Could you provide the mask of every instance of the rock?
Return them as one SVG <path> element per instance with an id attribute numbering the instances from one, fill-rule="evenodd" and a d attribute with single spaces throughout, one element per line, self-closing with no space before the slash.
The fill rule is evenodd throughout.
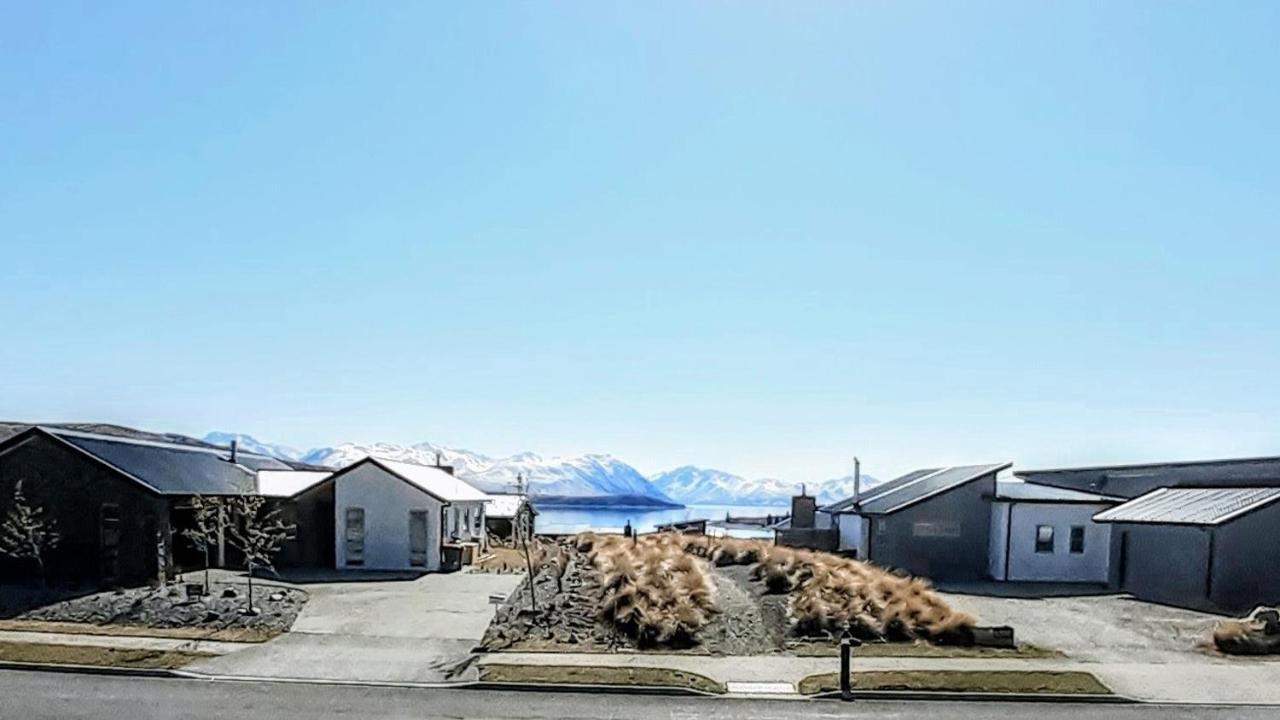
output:
<path id="1" fill-rule="evenodd" d="M 221 594 L 221 598 L 236 598 L 239 596 L 237 591 L 233 588 L 225 588 Z"/>
<path id="2" fill-rule="evenodd" d="M 268 596 L 268 600 L 275 602 L 279 602 L 285 599 L 286 595 L 282 592 L 275 592 Z"/>

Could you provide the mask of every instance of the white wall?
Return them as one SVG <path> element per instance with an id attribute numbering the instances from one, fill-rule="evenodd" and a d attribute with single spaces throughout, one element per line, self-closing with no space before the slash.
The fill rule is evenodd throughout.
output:
<path id="1" fill-rule="evenodd" d="M 865 559 L 865 547 L 863 541 L 863 518 L 859 515 L 851 513 L 843 513 L 835 516 L 839 532 L 839 541 L 838 550 L 843 551 L 856 551 L 859 559 Z"/>
<path id="2" fill-rule="evenodd" d="M 1110 506 L 1100 504 L 1037 503 L 1013 503 L 1008 515 L 1008 575 L 1006 579 L 1010 581 L 1045 581 L 1106 583 L 1108 579 L 1110 556 L 1110 525 L 1092 522 L 1091 517 Z M 1035 553 L 1036 528 L 1041 525 L 1054 526 L 1054 553 Z M 1070 526 L 1085 527 L 1084 552 L 1079 554 L 1070 553 Z M 1004 517 L 993 517 L 993 524 L 1005 525 Z M 993 530 L 993 537 L 999 533 Z"/>
<path id="3" fill-rule="evenodd" d="M 411 510 L 426 511 L 428 534 L 427 570 L 438 571 L 440 566 L 440 525 L 442 504 L 422 490 L 370 463 L 366 463 L 335 479 L 335 555 L 337 568 L 346 568 L 346 511 L 348 507 L 362 507 L 365 516 L 364 563 L 361 567 L 367 569 L 401 570 L 420 569 L 410 566 L 409 519 Z"/>

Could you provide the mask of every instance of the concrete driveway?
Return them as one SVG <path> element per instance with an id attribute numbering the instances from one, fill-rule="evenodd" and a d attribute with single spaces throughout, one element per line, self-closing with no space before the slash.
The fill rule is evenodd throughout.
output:
<path id="1" fill-rule="evenodd" d="M 222 676 L 410 682 L 439 682 L 464 679 L 470 674 L 471 651 L 483 636 L 494 610 L 487 600 L 490 594 L 511 594 L 523 576 L 471 573 L 427 574 L 417 578 L 393 579 L 378 576 L 339 575 L 337 580 L 295 583 L 311 595 L 290 632 L 271 642 L 229 655 L 198 662 L 187 668 L 194 672 Z"/>

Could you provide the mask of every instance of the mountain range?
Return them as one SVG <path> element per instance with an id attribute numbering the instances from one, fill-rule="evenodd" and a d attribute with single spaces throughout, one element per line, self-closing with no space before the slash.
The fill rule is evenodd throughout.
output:
<path id="1" fill-rule="evenodd" d="M 249 435 L 213 431 L 204 436 L 203 441 L 226 446 L 234 439 L 243 450 L 308 464 L 339 468 L 368 456 L 419 463 L 452 465 L 461 478 L 488 492 L 513 492 L 519 475 L 523 477 L 530 493 L 543 506 L 674 507 L 681 505 L 729 505 L 786 506 L 802 484 L 773 479 L 751 480 L 723 471 L 687 465 L 647 477 L 632 466 L 610 455 L 590 454 L 574 457 L 544 457 L 528 452 L 501 458 L 425 442 L 412 445 L 347 443 L 303 451 L 290 446 L 263 442 Z M 852 476 L 805 484 L 805 490 L 824 504 L 853 495 Z M 863 481 L 868 488 L 878 481 L 864 474 Z"/>

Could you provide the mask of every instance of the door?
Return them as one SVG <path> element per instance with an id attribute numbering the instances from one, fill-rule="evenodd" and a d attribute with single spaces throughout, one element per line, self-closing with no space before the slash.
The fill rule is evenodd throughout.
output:
<path id="1" fill-rule="evenodd" d="M 426 567 L 428 558 L 428 511 L 411 511 L 409 517 L 409 532 L 410 566 L 415 567 Z"/>
<path id="2" fill-rule="evenodd" d="M 349 566 L 364 566 L 364 554 L 365 520 L 363 508 L 353 507 L 345 509 L 345 563 Z"/>

